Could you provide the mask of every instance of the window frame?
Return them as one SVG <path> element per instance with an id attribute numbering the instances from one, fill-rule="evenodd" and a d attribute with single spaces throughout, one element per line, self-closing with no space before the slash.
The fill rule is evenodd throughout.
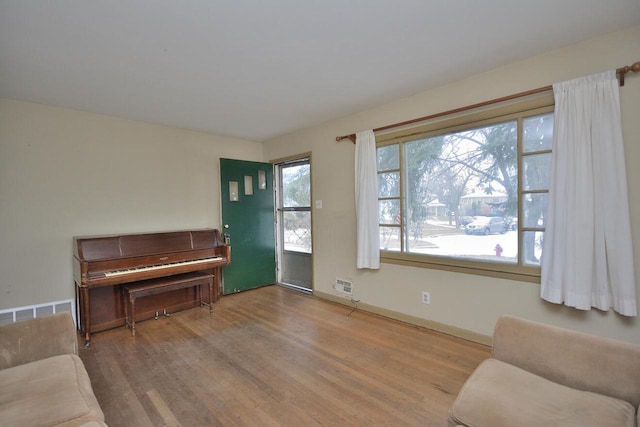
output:
<path id="1" fill-rule="evenodd" d="M 554 101 L 552 92 L 540 94 L 445 116 L 397 131 L 376 135 L 376 148 L 398 145 L 399 161 L 398 169 L 379 170 L 378 173 L 400 172 L 399 197 L 383 197 L 378 200 L 399 200 L 400 208 L 400 223 L 392 225 L 380 223 L 380 226 L 398 229 L 400 234 L 400 251 L 380 250 L 380 261 L 386 263 L 436 269 L 536 283 L 540 283 L 540 266 L 524 265 L 524 232 L 545 231 L 544 226 L 536 227 L 523 227 L 523 201 L 526 194 L 548 193 L 548 190 L 523 190 L 523 158 L 531 155 L 551 153 L 551 149 L 523 153 L 523 122 L 525 118 L 554 112 Z M 463 258 L 406 252 L 405 243 L 406 223 L 405 214 L 407 195 L 405 194 L 406 182 L 405 162 L 403 149 L 406 142 L 502 123 L 513 119 L 517 120 L 517 150 L 518 238 L 518 258 L 516 264 L 481 261 Z"/>

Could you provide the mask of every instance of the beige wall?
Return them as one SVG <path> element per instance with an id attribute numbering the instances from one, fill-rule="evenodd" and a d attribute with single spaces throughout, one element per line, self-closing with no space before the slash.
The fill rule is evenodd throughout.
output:
<path id="1" fill-rule="evenodd" d="M 640 60 L 640 26 L 495 69 L 459 82 L 261 144 L 41 105 L 0 98 L 0 309 L 73 298 L 71 240 L 74 235 L 148 231 L 219 226 L 218 157 L 266 160 L 312 151 L 314 200 L 323 200 L 323 209 L 314 209 L 314 286 L 318 294 L 338 297 L 332 286 L 336 277 L 353 279 L 356 298 L 366 307 L 436 327 L 459 328 L 464 333 L 490 335 L 498 315 L 506 313 L 640 344 L 640 320 L 623 318 L 612 312 L 583 312 L 543 302 L 538 298 L 539 285 L 426 269 L 383 264 L 379 272 L 355 270 L 355 221 L 353 183 L 353 145 L 349 142 L 335 143 L 335 136 L 418 117 L 609 69 Z M 629 76 L 621 93 L 635 257 L 640 260 L 640 122 L 640 76 Z M 419 301 L 422 290 L 431 291 L 432 305 L 424 305 Z M 636 262 L 636 283 L 640 283 L 640 262 Z"/>
<path id="2" fill-rule="evenodd" d="M 355 221 L 353 180 L 354 146 L 348 141 L 336 143 L 335 137 L 435 113 L 551 84 L 557 82 L 630 64 L 640 59 L 640 26 L 534 57 L 399 101 L 270 141 L 265 144 L 265 159 L 277 158 L 311 150 L 313 157 L 312 171 L 313 199 L 322 201 L 322 209 L 314 209 L 314 286 L 317 293 L 334 298 L 338 295 L 332 287 L 336 277 L 352 278 L 354 286 L 354 297 L 370 308 L 438 327 L 445 325 L 475 334 L 490 335 L 498 315 L 507 313 L 574 329 L 633 342 L 640 343 L 640 320 L 621 317 L 613 312 L 585 312 L 544 302 L 539 297 L 539 285 L 435 270 L 384 264 L 379 271 L 360 271 L 355 268 Z M 635 259 L 640 260 L 640 138 L 640 75 L 628 76 L 626 86 L 621 89 L 624 135 L 626 151 Z M 431 291 L 432 305 L 423 305 L 420 299 L 422 290 Z M 636 283 L 640 283 L 640 262 L 636 261 Z"/>
<path id="3" fill-rule="evenodd" d="M 77 235 L 138 232 L 210 227 L 220 228 L 219 185 L 219 157 L 253 160 L 263 160 L 262 144 L 59 108 L 4 99 L 0 99 L 0 309 L 74 298 L 72 271 L 72 237 Z"/>

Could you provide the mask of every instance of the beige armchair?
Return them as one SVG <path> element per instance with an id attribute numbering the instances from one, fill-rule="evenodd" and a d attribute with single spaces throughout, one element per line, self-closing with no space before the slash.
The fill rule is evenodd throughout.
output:
<path id="1" fill-rule="evenodd" d="M 77 356 L 78 350 L 76 331 L 70 314 L 66 312 L 53 315 L 0 326 L 0 425 L 5 426 L 105 426 L 103 413 L 93 393 L 90 381 L 81 359 Z"/>
<path id="2" fill-rule="evenodd" d="M 449 426 L 525 427 L 532 426 L 593 427 L 619 426 L 640 427 L 638 408 L 640 401 L 640 346 L 558 328 L 509 316 L 501 316 L 494 329 L 492 357 L 481 363 L 463 386 L 450 411 Z"/>

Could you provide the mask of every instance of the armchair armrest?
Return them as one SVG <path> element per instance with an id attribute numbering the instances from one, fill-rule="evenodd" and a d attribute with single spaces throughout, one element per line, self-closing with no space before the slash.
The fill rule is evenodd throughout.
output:
<path id="1" fill-rule="evenodd" d="M 78 354 L 77 336 L 70 312 L 64 312 L 39 318 L 30 319 L 0 326 L 0 370 L 61 354 Z"/>

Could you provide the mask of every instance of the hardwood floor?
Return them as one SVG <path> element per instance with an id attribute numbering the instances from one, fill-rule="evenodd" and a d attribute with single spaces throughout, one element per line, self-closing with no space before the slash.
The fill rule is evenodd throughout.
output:
<path id="1" fill-rule="evenodd" d="M 352 426 L 446 426 L 448 410 L 463 383 L 479 363 L 491 355 L 488 347 L 357 310 L 348 318 L 349 308 L 277 286 L 271 286 L 224 297 L 215 304 L 213 314 L 206 308 L 186 310 L 163 318 L 137 323 L 135 339 L 125 327 L 92 335 L 92 347 L 79 350 L 109 426 Z"/>

